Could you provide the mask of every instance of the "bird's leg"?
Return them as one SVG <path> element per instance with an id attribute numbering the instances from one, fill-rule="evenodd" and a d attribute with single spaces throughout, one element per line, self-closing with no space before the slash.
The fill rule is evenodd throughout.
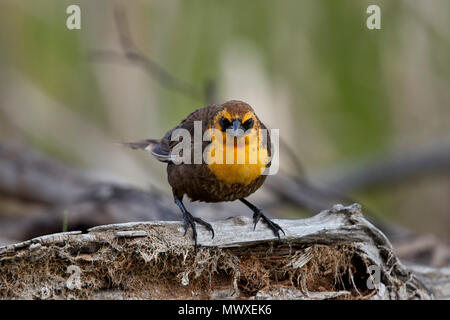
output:
<path id="1" fill-rule="evenodd" d="M 279 231 L 283 232 L 284 236 L 285 234 L 284 230 L 278 225 L 265 216 L 261 209 L 258 208 L 242 197 L 240 200 L 242 202 L 254 212 L 253 216 L 254 228 L 255 231 L 256 225 L 261 218 L 263 222 L 268 225 L 268 226 L 278 238 L 278 241 L 280 241 L 280 235 Z"/>
<path id="2" fill-rule="evenodd" d="M 195 223 L 198 223 L 204 226 L 207 230 L 212 232 L 212 238 L 214 238 L 214 231 L 211 225 L 208 223 L 199 218 L 195 217 L 190 213 L 187 211 L 181 199 L 177 198 L 173 199 L 177 205 L 183 213 L 184 227 L 185 231 L 184 234 L 185 236 L 190 225 L 193 231 L 193 237 L 195 244 L 196 248 L 197 246 L 197 234 L 196 227 Z"/>

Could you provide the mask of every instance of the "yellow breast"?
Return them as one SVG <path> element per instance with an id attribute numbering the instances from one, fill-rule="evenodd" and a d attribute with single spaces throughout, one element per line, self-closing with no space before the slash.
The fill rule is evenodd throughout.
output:
<path id="1" fill-rule="evenodd" d="M 269 160 L 268 150 L 260 146 L 257 139 L 248 136 L 240 139 L 245 139 L 245 143 L 235 143 L 235 145 L 228 148 L 224 142 L 213 139 L 210 150 L 206 155 L 206 159 L 210 170 L 214 173 L 217 178 L 228 183 L 239 183 L 247 185 L 259 177 L 266 167 Z"/>

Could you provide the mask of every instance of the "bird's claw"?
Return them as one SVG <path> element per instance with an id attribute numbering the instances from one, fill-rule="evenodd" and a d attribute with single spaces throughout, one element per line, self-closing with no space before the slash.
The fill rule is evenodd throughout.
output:
<path id="1" fill-rule="evenodd" d="M 284 231 L 279 225 L 268 218 L 266 217 L 260 209 L 254 211 L 253 219 L 254 225 L 254 231 L 256 227 L 256 225 L 260 219 L 262 219 L 264 223 L 268 225 L 268 226 L 278 238 L 278 242 L 281 242 L 280 235 L 279 231 L 280 231 L 285 235 Z"/>
<path id="2" fill-rule="evenodd" d="M 262 215 L 261 211 L 256 211 L 258 212 L 254 212 L 253 218 L 254 226 L 254 230 L 252 231 L 255 231 L 257 223 L 258 223 L 261 218 L 261 214 Z"/>
<path id="3" fill-rule="evenodd" d="M 184 236 L 188 233 L 187 232 L 190 225 L 193 231 L 193 238 L 195 245 L 196 248 L 197 246 L 197 234 L 196 225 L 194 224 L 198 223 L 202 225 L 209 231 L 211 231 L 212 235 L 212 240 L 214 237 L 214 231 L 211 225 L 203 220 L 199 218 L 193 216 L 188 212 L 186 211 L 183 216 L 184 220 L 184 231 L 185 229 Z"/>

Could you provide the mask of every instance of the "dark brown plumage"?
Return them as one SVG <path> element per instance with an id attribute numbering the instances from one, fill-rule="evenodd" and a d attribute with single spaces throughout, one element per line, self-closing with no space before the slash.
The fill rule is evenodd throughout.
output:
<path id="1" fill-rule="evenodd" d="M 210 224 L 191 215 L 183 205 L 182 200 L 185 194 L 193 201 L 216 202 L 240 200 L 254 211 L 254 226 L 261 219 L 270 227 L 280 239 L 279 232 L 283 230 L 265 216 L 262 211 L 244 199 L 261 187 L 267 176 L 260 174 L 261 169 L 270 166 L 271 147 L 269 134 L 267 134 L 267 141 L 261 141 L 253 145 L 249 136 L 257 136 L 260 141 L 259 129 L 267 129 L 249 105 L 241 101 L 232 100 L 220 105 L 212 105 L 198 109 L 190 114 L 177 126 L 166 133 L 163 138 L 158 140 L 150 139 L 139 142 L 126 143 L 126 145 L 134 149 L 147 149 L 160 161 L 168 163 L 167 167 L 168 181 L 172 188 L 175 203 L 180 207 L 184 217 L 185 231 L 192 226 L 194 239 L 196 245 L 196 222 L 201 224 L 211 231 L 214 238 L 214 232 Z M 202 162 L 201 164 L 194 164 L 194 125 L 195 121 L 201 121 L 202 134 L 209 129 L 216 129 L 223 132 L 223 140 L 215 140 L 219 149 L 223 146 L 226 151 L 225 141 L 226 135 L 234 132 L 234 139 L 245 138 L 245 154 L 249 153 L 250 148 L 255 147 L 267 157 L 267 163 L 247 164 L 251 162 L 246 160 L 245 164 L 217 164 L 213 165 Z M 177 129 L 186 129 L 191 137 L 191 163 L 175 164 L 172 156 L 172 152 L 179 141 L 171 141 L 172 133 Z M 212 141 L 202 141 L 201 146 L 202 154 Z M 245 135 L 238 136 L 236 129 L 245 130 Z M 233 150 L 236 154 L 236 141 Z"/>

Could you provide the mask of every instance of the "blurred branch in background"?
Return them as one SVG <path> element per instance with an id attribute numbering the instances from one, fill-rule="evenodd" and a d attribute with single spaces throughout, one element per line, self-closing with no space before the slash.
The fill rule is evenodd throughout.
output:
<path id="1" fill-rule="evenodd" d="M 320 179 L 326 185 L 334 189 L 338 189 L 342 192 L 349 192 L 377 187 L 390 186 L 395 183 L 403 183 L 409 180 L 429 175 L 437 175 L 450 174 L 450 140 L 447 139 L 423 146 L 417 146 L 412 150 L 396 150 L 390 154 L 385 155 L 365 162 L 357 165 L 353 165 L 349 170 L 340 170 L 332 175 L 330 172 L 328 177 L 324 176 Z"/>
<path id="2" fill-rule="evenodd" d="M 124 7 L 117 4 L 114 8 L 114 17 L 122 51 L 121 53 L 109 50 L 97 50 L 93 51 L 90 57 L 95 61 L 100 62 L 127 62 L 142 67 L 150 77 L 154 79 L 162 86 L 166 88 L 183 94 L 198 100 L 204 101 L 205 100 L 210 103 L 214 103 L 214 84 L 208 82 L 205 86 L 205 90 L 201 90 L 199 87 L 175 77 L 160 65 L 150 58 L 140 53 L 131 36 L 128 20 Z"/>
<path id="3" fill-rule="evenodd" d="M 351 201 L 347 195 L 362 190 L 383 187 L 388 187 L 426 176 L 441 175 L 450 175 L 450 141 L 444 140 L 435 143 L 417 147 L 413 150 L 396 150 L 376 159 L 371 159 L 359 164 L 354 164 L 347 170 L 343 169 L 332 172 L 323 172 L 314 176 L 316 187 L 302 178 L 294 177 L 273 177 L 268 183 L 271 187 L 272 191 L 292 202 L 311 210 L 323 210 L 323 204 L 330 205 L 329 200 L 333 201 L 346 199 Z"/>
<path id="4" fill-rule="evenodd" d="M 68 212 L 68 230 L 83 230 L 96 225 L 132 221 L 161 220 L 178 220 L 178 213 L 171 207 L 172 202 L 156 190 L 149 190 L 143 191 L 93 179 L 81 171 L 73 169 L 53 159 L 48 158 L 25 146 L 15 143 L 1 143 L 0 148 L 0 204 L 2 209 L 0 217 L 0 237 L 5 241 L 26 240 L 40 235 L 61 232 L 63 227 L 66 212 Z"/>

